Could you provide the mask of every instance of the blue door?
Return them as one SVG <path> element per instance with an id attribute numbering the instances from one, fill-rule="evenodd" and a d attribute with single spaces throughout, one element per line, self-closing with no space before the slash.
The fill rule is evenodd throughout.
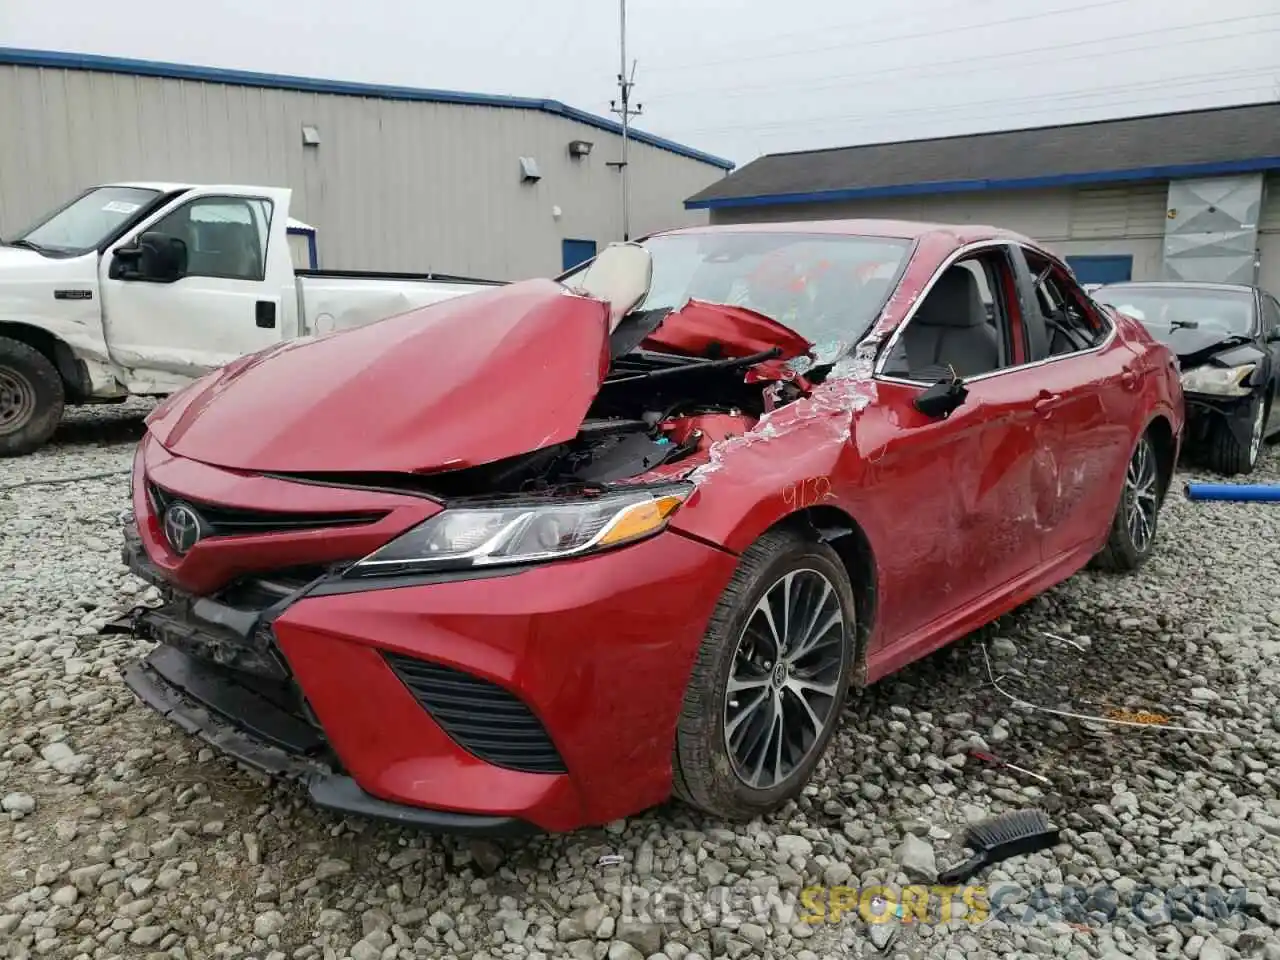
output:
<path id="1" fill-rule="evenodd" d="M 596 242 L 592 240 L 562 239 L 562 251 L 563 269 L 567 271 L 595 257 L 597 250 Z"/>
<path id="2" fill-rule="evenodd" d="M 1065 259 L 1081 284 L 1104 284 L 1128 281 L 1132 279 L 1132 256 L 1127 255 L 1070 256 Z"/>

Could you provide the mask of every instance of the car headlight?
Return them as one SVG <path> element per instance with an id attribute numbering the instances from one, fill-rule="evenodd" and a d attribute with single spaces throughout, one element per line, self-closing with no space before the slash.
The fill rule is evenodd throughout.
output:
<path id="1" fill-rule="evenodd" d="M 391 576 L 531 563 L 572 557 L 632 543 L 662 531 L 669 518 L 693 491 L 692 484 L 678 484 L 652 489 L 560 500 L 498 500 L 445 510 L 349 567 L 345 577 Z"/>
<path id="2" fill-rule="evenodd" d="M 1229 368 L 1204 366 L 1181 372 L 1182 389 L 1186 392 L 1226 396 L 1247 396 L 1253 391 L 1243 383 L 1256 368 L 1256 364 L 1250 363 Z"/>

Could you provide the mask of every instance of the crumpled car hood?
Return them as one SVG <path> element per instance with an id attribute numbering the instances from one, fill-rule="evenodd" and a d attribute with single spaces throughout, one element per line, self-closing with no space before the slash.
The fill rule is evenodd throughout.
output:
<path id="1" fill-rule="evenodd" d="M 456 298 L 359 327 L 320 337 L 289 342 L 232 362 L 166 401 L 148 418 L 149 429 L 163 446 L 176 455 L 228 469 L 282 474 L 423 473 L 466 468 L 516 456 L 574 439 L 610 367 L 609 303 L 573 293 L 552 280 L 530 280 Z M 805 354 L 812 345 L 788 328 L 750 310 L 695 301 L 668 316 L 645 341 L 646 348 L 696 356 L 746 357 L 778 347 L 783 352 L 774 364 Z"/>
<path id="2" fill-rule="evenodd" d="M 809 341 L 789 328 L 765 315 L 743 307 L 691 300 L 679 310 L 668 314 L 641 344 L 644 348 L 701 356 L 746 357 L 776 348 L 781 350 L 780 360 L 789 360 L 806 354 L 814 347 Z"/>
<path id="3" fill-rule="evenodd" d="M 1238 337 L 1215 328 L 1191 328 L 1181 327 L 1170 330 L 1158 327 L 1147 327 L 1153 337 L 1165 345 L 1181 358 L 1188 358 L 1203 354 L 1221 345 L 1225 346 L 1240 341 Z"/>
<path id="4" fill-rule="evenodd" d="M 1189 369 L 1211 362 L 1218 363 L 1220 357 L 1231 356 L 1244 352 L 1231 362 L 1221 364 L 1227 366 L 1259 360 L 1263 353 L 1253 345 L 1248 337 L 1226 333 L 1219 329 L 1207 328 L 1177 328 L 1173 330 L 1152 330 L 1152 336 L 1175 353 L 1182 369 Z M 1246 358 L 1245 354 L 1257 354 Z"/>
<path id="5" fill-rule="evenodd" d="M 530 280 L 464 296 L 320 338 L 293 341 L 235 361 L 171 398 L 148 418 L 149 428 L 161 444 L 176 455 L 230 469 L 273 473 L 424 472 L 464 468 L 535 450 L 574 438 L 608 368 L 608 312 L 604 302 L 570 295 L 553 280 Z"/>

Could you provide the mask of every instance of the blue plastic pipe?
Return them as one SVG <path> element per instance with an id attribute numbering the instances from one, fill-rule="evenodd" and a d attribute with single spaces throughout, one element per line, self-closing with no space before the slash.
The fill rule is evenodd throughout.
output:
<path id="1" fill-rule="evenodd" d="M 1187 483 L 1185 489 L 1187 499 L 1195 501 L 1262 502 L 1280 502 L 1280 484 L 1233 484 Z"/>

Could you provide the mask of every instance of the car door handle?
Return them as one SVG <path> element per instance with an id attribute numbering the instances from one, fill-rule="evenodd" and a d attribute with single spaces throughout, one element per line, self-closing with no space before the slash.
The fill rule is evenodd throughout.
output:
<path id="1" fill-rule="evenodd" d="M 1061 399 L 1060 395 L 1050 393 L 1046 391 L 1041 391 L 1033 405 L 1033 409 L 1037 415 L 1043 418 L 1048 418 Z"/>
<path id="2" fill-rule="evenodd" d="M 1132 367 L 1125 365 L 1122 369 L 1120 378 L 1122 386 L 1127 389 L 1131 389 L 1138 383 L 1139 375 Z"/>
<path id="3" fill-rule="evenodd" d="M 255 312 L 256 324 L 258 328 L 274 328 L 276 325 L 276 304 L 272 301 L 263 301 L 261 300 L 256 302 Z"/>

